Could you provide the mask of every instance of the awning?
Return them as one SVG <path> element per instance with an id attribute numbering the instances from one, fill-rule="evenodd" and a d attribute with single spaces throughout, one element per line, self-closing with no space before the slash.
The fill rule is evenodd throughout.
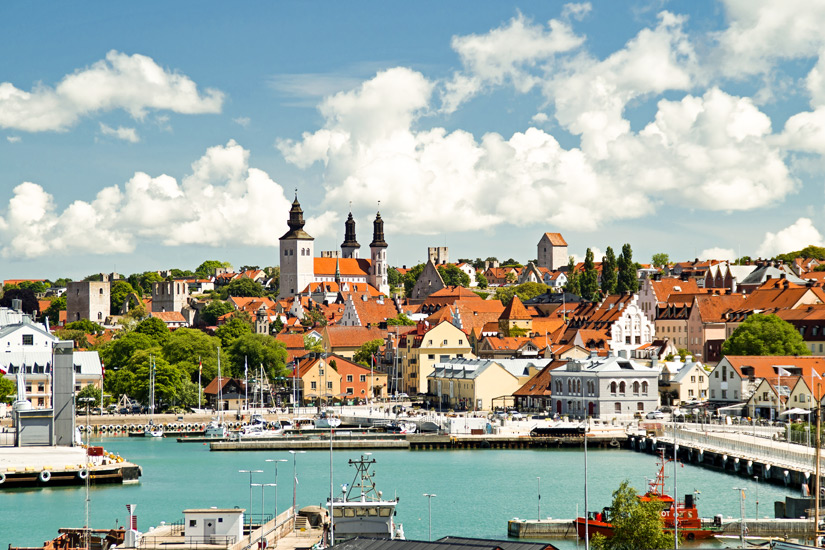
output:
<path id="1" fill-rule="evenodd" d="M 811 412 L 810 410 L 798 408 L 792 408 L 787 410 L 780 413 L 779 412 L 779 416 L 784 416 L 798 414 L 796 415 L 806 414 L 810 414 Z"/>

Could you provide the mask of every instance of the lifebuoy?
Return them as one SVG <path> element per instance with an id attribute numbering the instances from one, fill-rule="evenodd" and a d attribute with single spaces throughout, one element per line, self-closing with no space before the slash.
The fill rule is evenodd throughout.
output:
<path id="1" fill-rule="evenodd" d="M 692 533 L 688 533 L 686 538 L 687 538 L 688 541 L 693 541 L 695 538 L 695 534 L 691 532 Z"/>
<path id="2" fill-rule="evenodd" d="M 5 473 L 0 473 L 0 484 L 2 484 L 5 482 L 6 478 L 6 477 Z"/>
<path id="3" fill-rule="evenodd" d="M 88 476 L 88 470 L 85 468 L 81 468 L 77 473 L 77 477 L 82 480 L 85 480 Z"/>
<path id="4" fill-rule="evenodd" d="M 50 472 L 46 470 L 44 470 L 40 472 L 39 476 L 39 480 L 44 483 L 48 482 L 50 480 L 51 476 Z"/>

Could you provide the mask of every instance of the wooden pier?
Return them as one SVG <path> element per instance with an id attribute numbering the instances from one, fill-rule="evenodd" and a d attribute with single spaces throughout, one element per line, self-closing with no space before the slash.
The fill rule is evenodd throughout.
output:
<path id="1" fill-rule="evenodd" d="M 23 448 L 4 448 L 0 450 L 0 490 L 17 487 L 42 487 L 64 485 L 83 485 L 88 480 L 93 485 L 109 483 L 137 483 L 142 473 L 141 467 L 110 453 L 104 453 L 99 456 L 86 456 L 86 449 L 81 447 L 27 447 Z"/>

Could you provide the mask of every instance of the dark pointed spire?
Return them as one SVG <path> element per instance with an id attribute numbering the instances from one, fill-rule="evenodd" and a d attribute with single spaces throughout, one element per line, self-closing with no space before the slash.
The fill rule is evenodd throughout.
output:
<path id="1" fill-rule="evenodd" d="M 355 221 L 350 211 L 348 218 L 345 223 L 345 239 L 341 246 L 343 248 L 352 248 L 356 249 L 360 248 L 360 244 L 356 241 L 355 225 Z"/>
<path id="2" fill-rule="evenodd" d="M 337 257 L 336 260 L 336 267 L 335 271 L 334 280 L 336 283 L 340 284 L 341 280 L 340 267 L 340 261 Z"/>
<path id="3" fill-rule="evenodd" d="M 296 190 L 295 198 L 292 204 L 288 224 L 290 230 L 280 238 L 281 240 L 288 239 L 295 239 L 314 240 L 314 238 L 304 231 L 303 228 L 305 224 L 303 217 L 303 212 L 297 197 L 297 188 Z"/>
<path id="4" fill-rule="evenodd" d="M 388 245 L 384 238 L 383 220 L 382 219 L 379 211 L 376 216 L 376 218 L 374 221 L 374 226 L 373 239 L 370 247 L 388 248 Z"/>

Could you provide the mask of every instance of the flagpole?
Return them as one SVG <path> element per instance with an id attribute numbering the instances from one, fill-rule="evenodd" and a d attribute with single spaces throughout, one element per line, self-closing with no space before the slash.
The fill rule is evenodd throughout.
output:
<path id="1" fill-rule="evenodd" d="M 202 386 L 201 382 L 202 368 L 201 358 L 199 355 L 199 370 L 198 385 L 199 389 L 198 396 L 198 409 L 201 409 L 201 402 Z"/>

